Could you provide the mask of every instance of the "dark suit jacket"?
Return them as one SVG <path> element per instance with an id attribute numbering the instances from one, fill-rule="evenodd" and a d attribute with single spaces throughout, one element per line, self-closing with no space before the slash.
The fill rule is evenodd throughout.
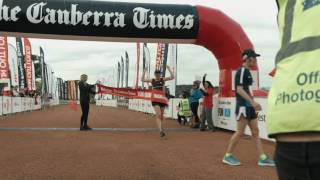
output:
<path id="1" fill-rule="evenodd" d="M 79 83 L 80 95 L 80 102 L 83 103 L 89 103 L 90 101 L 90 94 L 95 94 L 94 89 L 95 85 L 92 85 L 86 84 L 80 81 Z"/>

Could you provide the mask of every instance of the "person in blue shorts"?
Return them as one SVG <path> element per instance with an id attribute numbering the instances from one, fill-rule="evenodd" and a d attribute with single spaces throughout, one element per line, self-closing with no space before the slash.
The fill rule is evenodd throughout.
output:
<path id="1" fill-rule="evenodd" d="M 243 65 L 237 70 L 235 78 L 236 98 L 236 107 L 237 131 L 233 135 L 230 140 L 228 146 L 227 152 L 223 158 L 223 162 L 229 165 L 236 166 L 241 164 L 239 160 L 232 154 L 241 137 L 244 134 L 246 126 L 248 125 L 251 131 L 253 139 L 256 145 L 259 155 L 258 165 L 263 166 L 274 166 L 275 164 L 273 160 L 271 159 L 264 153 L 259 135 L 259 132 L 257 116 L 257 111 L 261 111 L 261 105 L 254 100 L 252 91 L 251 87 L 253 83 L 252 73 L 251 75 L 250 69 L 256 66 L 256 57 L 261 56 L 255 52 L 255 51 L 251 49 L 243 50 L 242 56 L 243 60 Z"/>

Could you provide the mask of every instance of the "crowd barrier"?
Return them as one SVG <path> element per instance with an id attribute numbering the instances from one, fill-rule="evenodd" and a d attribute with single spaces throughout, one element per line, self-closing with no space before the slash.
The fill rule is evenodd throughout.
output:
<path id="1" fill-rule="evenodd" d="M 17 113 L 30 111 L 39 110 L 41 109 L 41 104 L 42 102 L 40 97 L 36 98 L 22 97 L 16 97 L 0 96 L 0 116 L 13 114 Z M 57 99 L 51 99 L 43 103 L 47 106 L 54 106 L 59 105 L 59 100 Z"/>
<path id="2" fill-rule="evenodd" d="M 96 105 L 99 106 L 113 107 L 117 108 L 115 107 L 118 107 L 118 103 L 117 100 L 96 100 Z"/>
<path id="3" fill-rule="evenodd" d="M 37 110 L 41 109 L 41 101 L 40 97 L 36 99 L 35 98 L 21 97 L 12 97 L 2 96 L 1 98 L 0 96 L 0 101 L 1 105 L 0 106 L 0 115 L 7 115 L 21 112 Z"/>
<path id="4" fill-rule="evenodd" d="M 215 126 L 220 128 L 229 130 L 234 131 L 236 130 L 235 104 L 236 101 L 235 98 L 222 98 L 214 97 L 213 101 L 214 105 L 212 114 Z M 262 111 L 259 112 L 258 119 L 258 125 L 260 130 L 260 134 L 261 138 L 265 139 L 270 140 L 267 135 L 266 122 L 267 102 L 267 98 L 256 98 L 255 100 L 262 105 Z M 128 106 L 130 110 L 132 110 L 151 114 L 155 114 L 153 109 L 150 101 L 144 100 L 135 99 L 131 99 Z M 177 107 L 181 99 L 170 99 L 168 108 L 165 109 L 165 117 L 170 118 L 177 119 L 177 112 L 178 114 Z M 117 100 L 98 100 L 97 103 L 98 106 L 102 106 L 117 107 Z M 250 135 L 250 131 L 248 127 L 245 132 L 246 134 Z"/>

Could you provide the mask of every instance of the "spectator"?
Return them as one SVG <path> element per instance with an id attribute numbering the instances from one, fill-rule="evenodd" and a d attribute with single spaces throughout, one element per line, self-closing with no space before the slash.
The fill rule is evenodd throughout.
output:
<path id="1" fill-rule="evenodd" d="M 191 94 L 189 98 L 190 106 L 193 116 L 191 127 L 192 128 L 198 129 L 200 126 L 200 122 L 198 114 L 199 101 L 203 96 L 203 95 L 199 88 L 200 84 L 200 82 L 198 81 L 194 81 L 193 83 L 193 87 L 191 91 Z"/>
<path id="2" fill-rule="evenodd" d="M 205 88 L 201 88 L 201 90 L 204 95 L 202 112 L 201 113 L 201 125 L 200 129 L 201 131 L 205 131 L 206 127 L 206 122 L 210 131 L 211 130 L 213 133 L 215 130 L 215 128 L 213 123 L 212 116 L 213 100 L 214 88 L 211 82 L 210 81 L 206 81 L 206 75 L 207 77 L 206 73 L 203 78 L 203 87 Z"/>

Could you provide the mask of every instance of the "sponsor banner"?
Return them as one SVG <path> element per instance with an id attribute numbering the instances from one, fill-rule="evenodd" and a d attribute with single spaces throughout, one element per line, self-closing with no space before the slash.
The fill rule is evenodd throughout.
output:
<path id="1" fill-rule="evenodd" d="M 102 106 L 102 100 L 96 100 L 96 106 Z"/>
<path id="2" fill-rule="evenodd" d="M 0 83 L 6 84 L 4 90 L 5 91 L 10 91 L 10 76 L 9 71 L 8 54 L 8 41 L 7 37 L 0 36 Z"/>
<path id="3" fill-rule="evenodd" d="M 166 44 L 164 46 L 163 52 L 161 52 L 160 63 L 161 61 L 160 70 L 163 78 L 164 77 L 166 76 L 166 69 L 168 57 L 169 46 L 170 45 Z"/>
<path id="4" fill-rule="evenodd" d="M 22 101 L 21 97 L 12 97 L 12 113 L 15 113 L 22 112 Z"/>
<path id="5" fill-rule="evenodd" d="M 31 108 L 31 103 L 32 99 L 30 98 L 26 98 L 26 107 L 27 111 L 33 110 Z"/>
<path id="6" fill-rule="evenodd" d="M 48 78 L 48 73 L 47 64 L 44 63 L 43 66 L 43 74 L 42 78 L 43 84 L 43 93 L 46 97 L 47 96 L 49 95 L 49 91 Z"/>
<path id="7" fill-rule="evenodd" d="M 67 100 L 68 100 L 68 83 L 66 80 L 64 83 L 64 99 Z"/>
<path id="8" fill-rule="evenodd" d="M 19 82 L 19 87 L 21 90 L 25 88 L 26 86 L 25 70 L 24 65 L 24 61 L 23 48 L 22 39 L 19 37 L 16 38 L 17 55 L 18 72 Z"/>
<path id="9" fill-rule="evenodd" d="M 150 62 L 151 58 L 149 48 L 148 48 L 146 43 L 144 43 L 143 46 L 143 70 L 146 70 L 146 78 L 148 79 L 150 78 L 150 74 L 151 64 Z M 145 85 L 143 82 L 143 87 L 145 87 Z"/>
<path id="10" fill-rule="evenodd" d="M 125 66 L 123 57 L 121 57 L 121 86 L 123 89 L 124 85 L 124 76 Z"/>
<path id="11" fill-rule="evenodd" d="M 140 43 L 137 43 L 137 55 L 136 70 L 136 82 L 135 87 L 137 90 L 139 86 L 139 82 L 140 78 L 139 80 L 140 66 Z"/>
<path id="12" fill-rule="evenodd" d="M 221 128 L 230 130 L 235 131 L 236 131 L 236 123 L 237 125 L 235 112 L 236 102 L 235 98 L 219 98 L 217 110 L 218 112 L 218 121 L 215 121 L 217 126 Z M 255 99 L 262 107 L 262 111 L 258 112 L 259 113 L 258 118 L 258 124 L 260 132 L 260 136 L 261 138 L 270 140 L 267 135 L 266 121 L 267 103 L 267 99 L 265 98 L 255 98 Z M 251 133 L 249 127 L 247 127 L 245 133 L 245 134 L 250 135 Z"/>
<path id="13" fill-rule="evenodd" d="M 41 90 L 42 96 L 46 93 L 45 80 L 44 81 L 45 77 L 44 79 L 45 75 L 45 69 L 44 69 L 45 67 L 44 52 L 42 47 L 40 47 L 40 59 L 41 75 L 41 83 L 42 81 L 41 85 L 42 83 Z"/>
<path id="14" fill-rule="evenodd" d="M 170 83 L 169 90 L 170 94 L 174 96 L 176 96 L 176 92 L 177 78 L 178 80 L 177 75 L 177 47 L 178 49 L 177 44 L 174 44 L 170 45 L 170 67 L 171 67 L 174 74 L 175 78 L 174 80 L 169 82 Z"/>
<path id="15" fill-rule="evenodd" d="M 28 91 L 32 91 L 33 89 L 33 77 L 32 60 L 32 51 L 30 41 L 26 38 L 24 38 L 25 57 L 25 65 L 26 75 L 27 89 Z"/>
<path id="16" fill-rule="evenodd" d="M 19 83 L 18 70 L 18 62 L 17 53 L 15 47 L 10 44 L 9 43 L 8 50 L 8 61 L 10 69 L 11 85 L 11 86 L 15 87 L 19 87 Z"/>
<path id="17" fill-rule="evenodd" d="M 124 108 L 128 108 L 128 101 L 130 101 L 126 98 L 119 98 L 117 102 L 117 106 L 120 107 Z"/>
<path id="18" fill-rule="evenodd" d="M 165 44 L 159 43 L 158 44 L 157 48 L 156 61 L 156 65 L 155 70 L 161 70 L 161 60 L 163 59 L 161 59 L 165 50 Z"/>
<path id="19" fill-rule="evenodd" d="M 35 65 L 33 61 L 32 62 L 32 68 L 33 72 L 32 75 L 32 90 L 35 91 L 36 89 L 36 78 L 35 74 L 36 76 Z"/>
<path id="20" fill-rule="evenodd" d="M 167 104 L 168 102 L 168 100 L 163 92 L 164 91 L 154 90 L 141 90 L 125 88 L 117 88 L 109 87 L 98 84 L 97 86 L 98 92 L 99 93 L 103 94 L 107 94 L 116 96 L 120 96 L 132 99 L 142 99 L 147 100 L 164 103 Z"/>
<path id="21" fill-rule="evenodd" d="M 3 115 L 3 106 L 0 106 L 0 115 Z M 0 101 L 2 104 L 3 100 L 3 97 L 1 95 L 0 97 Z"/>
<path id="22" fill-rule="evenodd" d="M 81 36 L 85 39 L 89 37 L 101 40 L 104 37 L 140 38 L 152 39 L 155 41 L 158 39 L 181 39 L 190 42 L 196 38 L 199 28 L 199 19 L 196 7 L 188 5 L 178 5 L 131 3 L 98 1 L 91 1 L 75 0 L 71 1 L 61 0 L 0 0 L 0 11 L 2 15 L 0 19 L 0 31 L 4 32 L 25 33 L 29 33 L 29 37 L 35 34 L 40 35 L 47 35 L 47 37 L 55 35 L 66 38 L 72 39 L 74 35 Z"/>
<path id="23" fill-rule="evenodd" d="M 232 130 L 232 131 L 236 130 L 236 124 L 235 105 L 235 98 L 219 98 L 218 103 L 217 110 L 218 114 L 218 118 L 215 124 L 217 126 L 224 129 Z"/>
<path id="24" fill-rule="evenodd" d="M 37 79 L 42 77 L 42 73 L 41 70 L 42 72 L 41 65 L 41 57 L 37 55 L 32 55 L 33 62 L 34 66 L 34 70 L 35 78 Z"/>
<path id="25" fill-rule="evenodd" d="M 111 107 L 117 107 L 117 100 L 102 100 L 102 106 Z"/>
<path id="26" fill-rule="evenodd" d="M 50 99 L 54 98 L 53 97 L 53 72 L 51 67 L 47 64 L 46 66 L 47 68 L 47 77 L 48 87 L 48 91 Z"/>
<path id="27" fill-rule="evenodd" d="M 35 108 L 35 99 L 34 98 L 30 98 L 30 110 L 34 110 Z"/>
<path id="28" fill-rule="evenodd" d="M 2 104 L 3 108 L 2 110 L 4 115 L 9 114 L 13 113 L 12 112 L 12 98 L 7 96 L 3 96 L 3 99 Z"/>
<path id="29" fill-rule="evenodd" d="M 22 97 L 21 100 L 21 106 L 22 104 L 21 109 L 22 113 L 23 112 L 27 111 L 27 103 L 26 99 L 28 99 L 26 97 Z"/>
<path id="30" fill-rule="evenodd" d="M 128 88 L 129 86 L 128 81 L 129 83 L 129 56 L 127 51 L 126 54 L 126 78 L 125 82 L 126 86 L 124 87 Z"/>
<path id="31" fill-rule="evenodd" d="M 77 100 L 77 92 L 76 81 L 71 81 L 71 99 L 73 100 Z"/>
<path id="32" fill-rule="evenodd" d="M 121 67 L 120 62 L 118 62 L 117 75 L 117 88 L 120 88 L 120 83 L 121 71 Z"/>
<path id="33" fill-rule="evenodd" d="M 72 100 L 76 100 L 77 99 L 76 96 L 76 86 L 75 81 L 71 81 L 71 98 Z"/>
<path id="34" fill-rule="evenodd" d="M 58 83 L 57 81 L 58 85 L 58 92 L 59 98 L 61 101 L 62 97 L 62 82 L 61 84 L 62 79 L 60 78 L 57 79 Z"/>

